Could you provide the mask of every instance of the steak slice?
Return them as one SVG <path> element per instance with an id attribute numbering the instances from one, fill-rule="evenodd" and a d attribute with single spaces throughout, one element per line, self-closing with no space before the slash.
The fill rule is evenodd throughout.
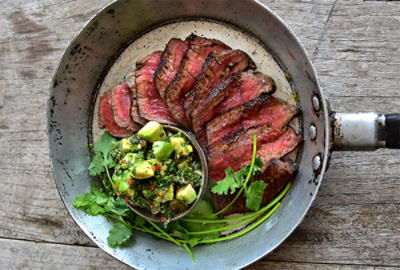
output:
<path id="1" fill-rule="evenodd" d="M 249 68 L 251 69 L 255 69 L 255 64 L 247 54 L 240 50 L 226 50 L 215 53 L 214 56 L 209 61 L 211 62 L 207 63 L 207 67 L 198 78 L 191 93 L 186 98 L 185 96 L 183 106 L 187 118 L 191 120 L 193 111 L 202 107 L 200 103 L 222 79 L 223 79 L 234 73 L 243 71 Z"/>
<path id="2" fill-rule="evenodd" d="M 183 41 L 176 38 L 172 38 L 168 43 L 165 48 L 162 55 L 160 64 L 155 72 L 154 77 L 155 85 L 159 92 L 161 97 L 165 100 L 165 92 L 170 83 L 172 82 L 175 77 L 176 73 L 178 72 L 181 61 L 185 53 L 188 48 L 188 40 Z"/>
<path id="3" fill-rule="evenodd" d="M 131 92 L 127 84 L 124 82 L 120 84 L 115 86 L 111 90 L 111 100 L 114 119 L 115 122 L 118 126 L 136 131 L 140 129 L 140 126 L 134 122 L 131 118 Z"/>
<path id="4" fill-rule="evenodd" d="M 257 145 L 257 155 L 262 161 L 265 167 L 273 159 L 279 159 L 293 150 L 302 139 L 292 128 L 286 127 L 280 131 L 277 129 L 264 125 L 253 129 L 248 130 L 242 134 L 233 142 L 227 145 L 223 145 L 208 155 L 210 182 L 212 183 L 220 180 L 225 177 L 225 169 L 232 167 L 233 171 L 237 171 L 244 166 L 250 163 L 252 155 L 253 143 L 253 135 L 256 135 Z"/>
<path id="5" fill-rule="evenodd" d="M 259 175 L 256 176 L 248 182 L 250 185 L 253 181 L 262 180 L 267 184 L 267 186 L 264 191 L 261 206 L 262 207 L 266 205 L 275 198 L 292 178 L 296 172 L 296 168 L 289 162 L 284 162 L 280 160 L 274 159 L 269 164 L 265 170 Z M 234 213 L 241 213 L 249 211 L 246 206 L 246 200 L 244 196 L 240 195 L 233 205 L 223 212 L 221 215 L 222 216 L 228 215 Z M 225 207 L 232 201 L 236 194 L 228 195 L 218 195 L 212 193 L 212 197 L 214 208 L 218 211 L 222 210 Z"/>
<path id="6" fill-rule="evenodd" d="M 165 100 L 173 116 L 177 122 L 188 128 L 190 127 L 189 122 L 182 107 L 184 97 L 191 91 L 196 79 L 201 73 L 203 65 L 208 55 L 213 52 L 230 49 L 227 45 L 217 40 L 194 37 L 190 42 L 189 48 L 184 56 L 179 69 L 174 79 L 165 92 Z"/>
<path id="7" fill-rule="evenodd" d="M 192 113 L 192 124 L 193 130 L 199 142 L 205 148 L 207 144 L 206 123 L 218 115 L 237 105 L 242 104 L 257 97 L 263 93 L 273 93 L 276 88 L 275 84 L 272 78 L 259 72 L 244 72 L 240 74 L 235 73 L 235 74 L 222 80 L 217 86 L 213 88 L 206 98 L 202 99 L 198 105 Z"/>
<path id="8" fill-rule="evenodd" d="M 98 113 L 98 123 L 100 128 L 106 128 L 109 133 L 113 136 L 122 138 L 131 136 L 134 132 L 134 130 L 118 126 L 114 119 L 114 115 L 113 111 L 111 90 L 108 90 L 100 97 Z"/>
<path id="9" fill-rule="evenodd" d="M 138 109 L 140 116 L 148 120 L 153 120 L 161 123 L 168 124 L 177 125 L 173 118 L 167 106 L 162 99 L 154 83 L 154 73 L 158 66 L 159 65 L 162 52 L 160 51 L 156 51 L 144 58 L 143 60 L 136 63 L 136 94 Z"/>
<path id="10" fill-rule="evenodd" d="M 299 111 L 299 108 L 286 104 L 283 100 L 267 95 L 261 95 L 261 96 L 243 104 L 234 107 L 228 111 L 216 117 L 207 124 L 207 135 L 209 150 L 221 144 L 224 138 L 232 136 L 241 130 L 245 131 L 252 127 L 263 125 L 268 125 L 275 128 L 280 129 L 286 125 Z"/>
<path id="11" fill-rule="evenodd" d="M 135 72 L 131 72 L 125 76 L 125 80 L 128 86 L 131 90 L 132 105 L 131 110 L 131 117 L 133 120 L 135 122 L 141 125 L 145 125 L 148 121 L 140 116 L 138 109 L 136 94 L 136 81 Z"/>

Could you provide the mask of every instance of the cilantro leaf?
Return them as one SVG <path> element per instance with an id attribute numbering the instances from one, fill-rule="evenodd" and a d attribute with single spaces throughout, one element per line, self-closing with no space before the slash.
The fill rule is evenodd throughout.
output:
<path id="1" fill-rule="evenodd" d="M 230 167 L 225 170 L 225 177 L 222 181 L 218 181 L 211 187 L 211 191 L 219 195 L 223 195 L 234 194 L 237 189 L 242 187 L 244 183 L 246 177 L 250 169 L 250 165 L 246 165 L 236 172 L 233 172 L 233 169 Z M 261 167 L 263 166 L 262 160 L 259 158 L 255 158 L 255 161 L 253 169 L 253 175 L 257 174 L 261 171 Z"/>
<path id="2" fill-rule="evenodd" d="M 126 202 L 119 198 L 115 198 L 107 195 L 102 188 L 95 185 L 91 185 L 91 191 L 86 193 L 85 195 L 77 195 L 73 203 L 73 206 L 78 209 L 82 210 L 89 215 L 94 216 L 100 215 L 104 215 L 112 219 L 119 220 L 124 220 L 120 218 L 126 216 L 131 211 L 127 205 Z"/>
<path id="3" fill-rule="evenodd" d="M 102 173 L 103 169 L 103 159 L 102 155 L 98 154 L 96 154 L 94 155 L 89 167 L 89 174 L 92 176 L 100 175 Z"/>
<path id="4" fill-rule="evenodd" d="M 256 156 L 255 161 L 253 169 L 253 175 L 258 175 L 261 171 L 263 164 L 262 160 L 260 159 L 262 158 L 257 157 Z"/>
<path id="5" fill-rule="evenodd" d="M 104 154 L 108 154 L 114 147 L 114 141 L 117 140 L 108 133 L 109 132 L 104 132 L 100 140 L 98 141 L 94 144 L 93 148 L 96 153 L 100 152 Z"/>
<path id="6" fill-rule="evenodd" d="M 252 183 L 245 193 L 246 201 L 246 207 L 251 210 L 255 211 L 259 210 L 262 200 L 264 191 L 267 186 L 267 185 L 264 181 L 260 180 Z"/>
<path id="7" fill-rule="evenodd" d="M 128 241 L 132 236 L 132 229 L 129 224 L 125 223 L 118 222 L 111 228 L 109 232 L 109 236 L 107 238 L 108 245 L 114 248 L 116 247 L 120 247 L 127 243 Z"/>
<path id="8" fill-rule="evenodd" d="M 114 148 L 114 144 L 115 138 L 112 137 L 108 132 L 104 132 L 100 140 L 95 143 L 93 147 L 95 154 L 93 158 L 89 167 L 89 174 L 92 176 L 100 175 L 103 171 L 104 166 L 106 170 L 111 167 L 112 167 L 112 161 L 108 156 L 109 152 L 113 150 Z"/>
<path id="9" fill-rule="evenodd" d="M 211 190 L 212 192 L 217 194 L 220 195 L 225 194 L 223 195 L 228 195 L 230 189 L 230 194 L 233 194 L 238 186 L 240 185 L 237 182 L 235 175 L 231 167 L 230 167 L 225 170 L 225 175 L 226 175 L 224 179 L 215 183 L 212 187 Z"/>

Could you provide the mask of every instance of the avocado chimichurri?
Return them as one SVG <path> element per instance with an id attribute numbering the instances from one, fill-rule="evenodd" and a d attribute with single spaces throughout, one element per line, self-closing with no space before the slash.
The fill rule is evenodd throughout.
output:
<path id="1" fill-rule="evenodd" d="M 176 215 L 186 210 L 197 199 L 197 194 L 201 184 L 202 173 L 200 161 L 191 144 L 184 134 L 180 132 L 174 132 L 164 129 L 162 125 L 153 121 L 148 123 L 133 136 L 114 142 L 114 149 L 110 152 L 110 156 L 114 164 L 114 169 L 112 175 L 112 187 L 117 192 L 118 196 L 130 202 L 133 206 L 145 209 L 150 212 L 155 216 L 160 217 L 162 222 L 167 222 Z"/>

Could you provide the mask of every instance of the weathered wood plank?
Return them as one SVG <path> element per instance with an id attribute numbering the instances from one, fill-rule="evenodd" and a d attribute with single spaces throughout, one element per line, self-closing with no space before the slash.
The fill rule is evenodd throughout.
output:
<path id="1" fill-rule="evenodd" d="M 0 244 L 3 248 L 0 253 L 1 269 L 17 270 L 28 269 L 41 269 L 45 270 L 70 269 L 77 270 L 82 269 L 132 269 L 115 260 L 97 248 L 57 244 L 31 242 L 18 240 L 0 239 Z M 260 261 L 248 267 L 248 269 L 281 270 L 312 270 L 316 269 L 323 270 L 389 270 L 396 269 L 391 267 L 369 266 L 346 265 L 336 264 L 312 264 L 296 262 L 282 262 Z"/>
<path id="2" fill-rule="evenodd" d="M 110 256 L 106 254 L 98 248 L 44 243 L 32 242 L 18 240 L 0 239 L 0 245 L 2 249 L 0 253 L 0 268 L 3 269 L 15 270 L 26 269 L 47 269 L 51 270 L 60 269 L 83 269 L 131 269 L 131 268 L 115 260 Z"/>
<path id="3" fill-rule="evenodd" d="M 0 1 L 0 63 L 5 63 L 0 74 L 0 191 L 0 237 L 14 238 L 70 244 L 93 245 L 68 215 L 57 193 L 51 172 L 45 128 L 45 109 L 51 75 L 68 43 L 92 14 L 111 1 L 107 0 L 86 1 L 44 0 L 25 1 Z M 288 240 L 272 254 L 249 269 L 390 269 L 364 265 L 380 265 L 400 267 L 400 182 L 398 181 L 400 158 L 394 150 L 380 150 L 372 153 L 334 153 L 332 163 L 313 207 L 302 224 Z M 400 35 L 399 26 L 400 2 L 395 3 L 327 0 L 316 3 L 311 1 L 263 1 L 283 18 L 298 35 L 313 59 L 320 76 L 321 83 L 336 111 L 360 111 L 399 112 L 400 96 L 398 81 L 400 70 Z M 12 247 L 0 252 L 0 261 L 10 269 L 17 253 L 19 257 L 15 269 L 30 268 L 27 264 L 33 257 L 34 268 L 56 268 L 60 265 L 74 263 L 73 268 L 80 269 L 107 267 L 116 268 L 122 266 L 97 248 L 8 240 L 3 239 L 0 246 Z M 81 261 L 76 262 L 76 257 L 83 257 Z"/>

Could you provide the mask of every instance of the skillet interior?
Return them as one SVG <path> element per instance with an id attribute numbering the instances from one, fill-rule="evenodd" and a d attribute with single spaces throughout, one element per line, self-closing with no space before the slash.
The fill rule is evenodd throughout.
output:
<path id="1" fill-rule="evenodd" d="M 269 11 L 254 1 L 219 1 L 213 2 L 183 1 L 119 1 L 112 4 L 95 16 L 70 45 L 63 57 L 52 82 L 48 110 L 48 126 L 50 149 L 56 183 L 64 203 L 77 223 L 96 244 L 118 259 L 136 268 L 194 268 L 216 267 L 220 269 L 228 269 L 244 267 L 273 250 L 288 236 L 301 221 L 315 196 L 326 166 L 328 151 L 328 113 L 324 98 L 320 92 L 317 77 L 302 47 L 287 28 Z M 196 264 L 192 263 L 185 250 L 163 241 L 157 241 L 146 235 L 137 232 L 134 243 L 124 249 L 110 249 L 105 242 L 110 226 L 103 217 L 90 217 L 72 208 L 73 197 L 89 190 L 90 184 L 97 181 L 88 176 L 87 170 L 90 160 L 88 144 L 92 133 L 91 126 L 93 104 L 99 88 L 110 66 L 121 52 L 136 37 L 166 23 L 195 17 L 207 18 L 226 22 L 256 36 L 275 58 L 291 75 L 294 88 L 298 91 L 303 117 L 301 129 L 307 131 L 311 122 L 317 127 L 317 140 L 311 141 L 307 132 L 305 132 L 299 171 L 290 192 L 285 198 L 280 209 L 266 222 L 250 233 L 235 240 L 207 246 L 195 247 Z M 320 154 L 323 162 L 319 174 L 315 175 L 311 165 L 312 156 Z M 312 94 L 318 94 L 322 106 L 319 113 L 315 113 L 311 105 Z M 242 48 L 228 42 L 231 47 Z"/>

